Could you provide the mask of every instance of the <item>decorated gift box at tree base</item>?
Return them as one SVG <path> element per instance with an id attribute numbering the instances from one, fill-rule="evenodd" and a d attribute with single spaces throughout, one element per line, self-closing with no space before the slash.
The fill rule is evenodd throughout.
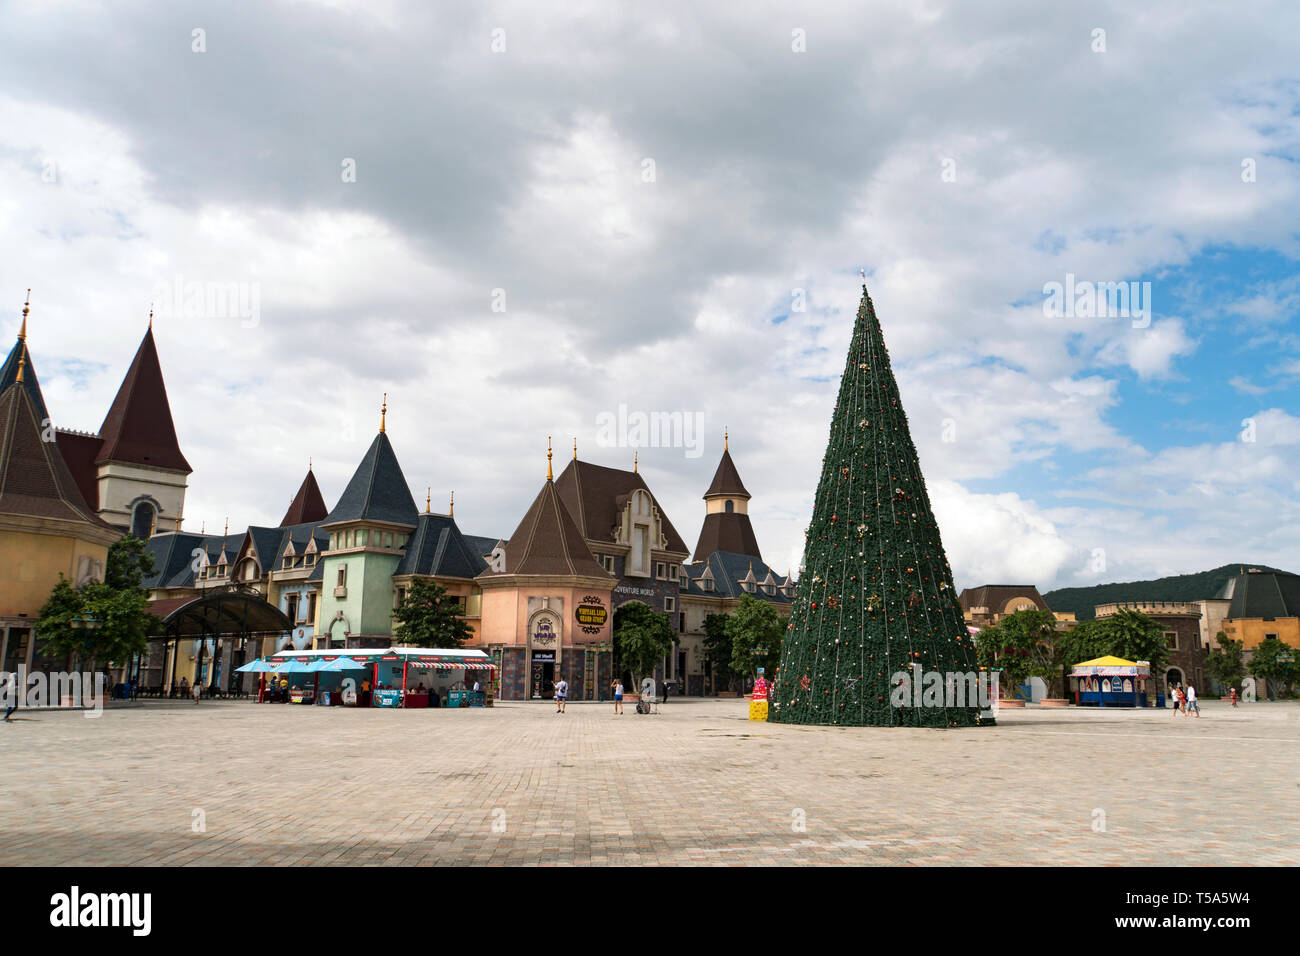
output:
<path id="1" fill-rule="evenodd" d="M 771 697 L 779 723 L 870 726 L 965 727 L 978 725 L 978 700 L 949 692 L 939 703 L 911 692 L 914 674 L 949 683 L 952 675 L 971 675 L 978 671 L 974 654 L 872 301 L 865 286 L 830 427 L 830 434 L 806 540 L 803 567 Z"/>

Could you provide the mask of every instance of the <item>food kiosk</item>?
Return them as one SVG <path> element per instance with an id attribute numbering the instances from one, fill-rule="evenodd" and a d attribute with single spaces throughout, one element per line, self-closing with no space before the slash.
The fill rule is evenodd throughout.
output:
<path id="1" fill-rule="evenodd" d="M 1069 675 L 1077 706 L 1146 707 L 1146 690 L 1151 668 L 1147 662 L 1135 662 L 1112 656 L 1106 656 L 1074 665 Z"/>
<path id="2" fill-rule="evenodd" d="M 359 692 L 364 681 L 371 689 L 368 699 L 369 706 L 385 708 L 430 708 L 434 698 L 444 707 L 493 706 L 490 693 L 470 690 L 476 682 L 489 688 L 498 669 L 485 652 L 475 649 L 453 649 L 406 647 L 392 647 L 387 649 L 349 648 L 281 651 L 268 659 L 270 664 L 281 665 L 296 661 L 309 666 L 319 680 L 318 692 L 323 697 L 328 694 L 331 700 L 338 699 L 344 681 L 350 678 Z M 357 704 L 367 703 L 366 695 L 357 693 Z M 346 673 L 337 670 L 335 664 L 346 664 Z M 299 689 L 307 693 L 316 693 L 311 686 Z"/>

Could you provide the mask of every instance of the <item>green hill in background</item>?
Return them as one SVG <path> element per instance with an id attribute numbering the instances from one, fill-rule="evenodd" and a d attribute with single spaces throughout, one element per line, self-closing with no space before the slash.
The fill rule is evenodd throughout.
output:
<path id="1" fill-rule="evenodd" d="M 1276 572 L 1281 569 L 1246 562 L 1228 564 L 1212 570 L 1143 581 L 1110 583 L 1084 587 L 1064 588 L 1047 592 L 1042 596 L 1052 611 L 1073 611 L 1079 620 L 1092 619 L 1095 606 L 1108 603 L 1131 601 L 1195 601 L 1214 597 L 1242 567 Z"/>

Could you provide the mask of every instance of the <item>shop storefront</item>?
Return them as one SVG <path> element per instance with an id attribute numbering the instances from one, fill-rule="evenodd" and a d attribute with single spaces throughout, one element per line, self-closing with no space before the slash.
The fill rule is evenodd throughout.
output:
<path id="1" fill-rule="evenodd" d="M 339 702 L 349 705 L 395 708 L 419 708 L 465 706 L 491 706 L 497 666 L 482 650 L 395 647 L 383 649 L 284 650 L 268 658 L 267 663 L 273 666 L 298 664 L 302 669 L 291 672 L 290 701 L 296 696 L 299 702 Z M 357 669 L 332 670 L 330 665 L 342 660 L 355 662 Z M 309 693 L 292 693 L 311 688 Z"/>

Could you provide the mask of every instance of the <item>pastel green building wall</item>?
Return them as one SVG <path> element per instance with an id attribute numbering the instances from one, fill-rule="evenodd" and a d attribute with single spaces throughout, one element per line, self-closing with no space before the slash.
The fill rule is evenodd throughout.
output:
<path id="1" fill-rule="evenodd" d="M 331 633 L 333 641 L 341 639 L 341 629 L 336 625 L 331 632 L 331 624 L 341 610 L 349 625 L 352 634 L 391 635 L 393 595 L 392 577 L 400 560 L 398 555 L 359 552 L 323 558 L 321 633 Z M 339 566 L 347 566 L 347 596 L 340 598 L 334 595 Z"/>

